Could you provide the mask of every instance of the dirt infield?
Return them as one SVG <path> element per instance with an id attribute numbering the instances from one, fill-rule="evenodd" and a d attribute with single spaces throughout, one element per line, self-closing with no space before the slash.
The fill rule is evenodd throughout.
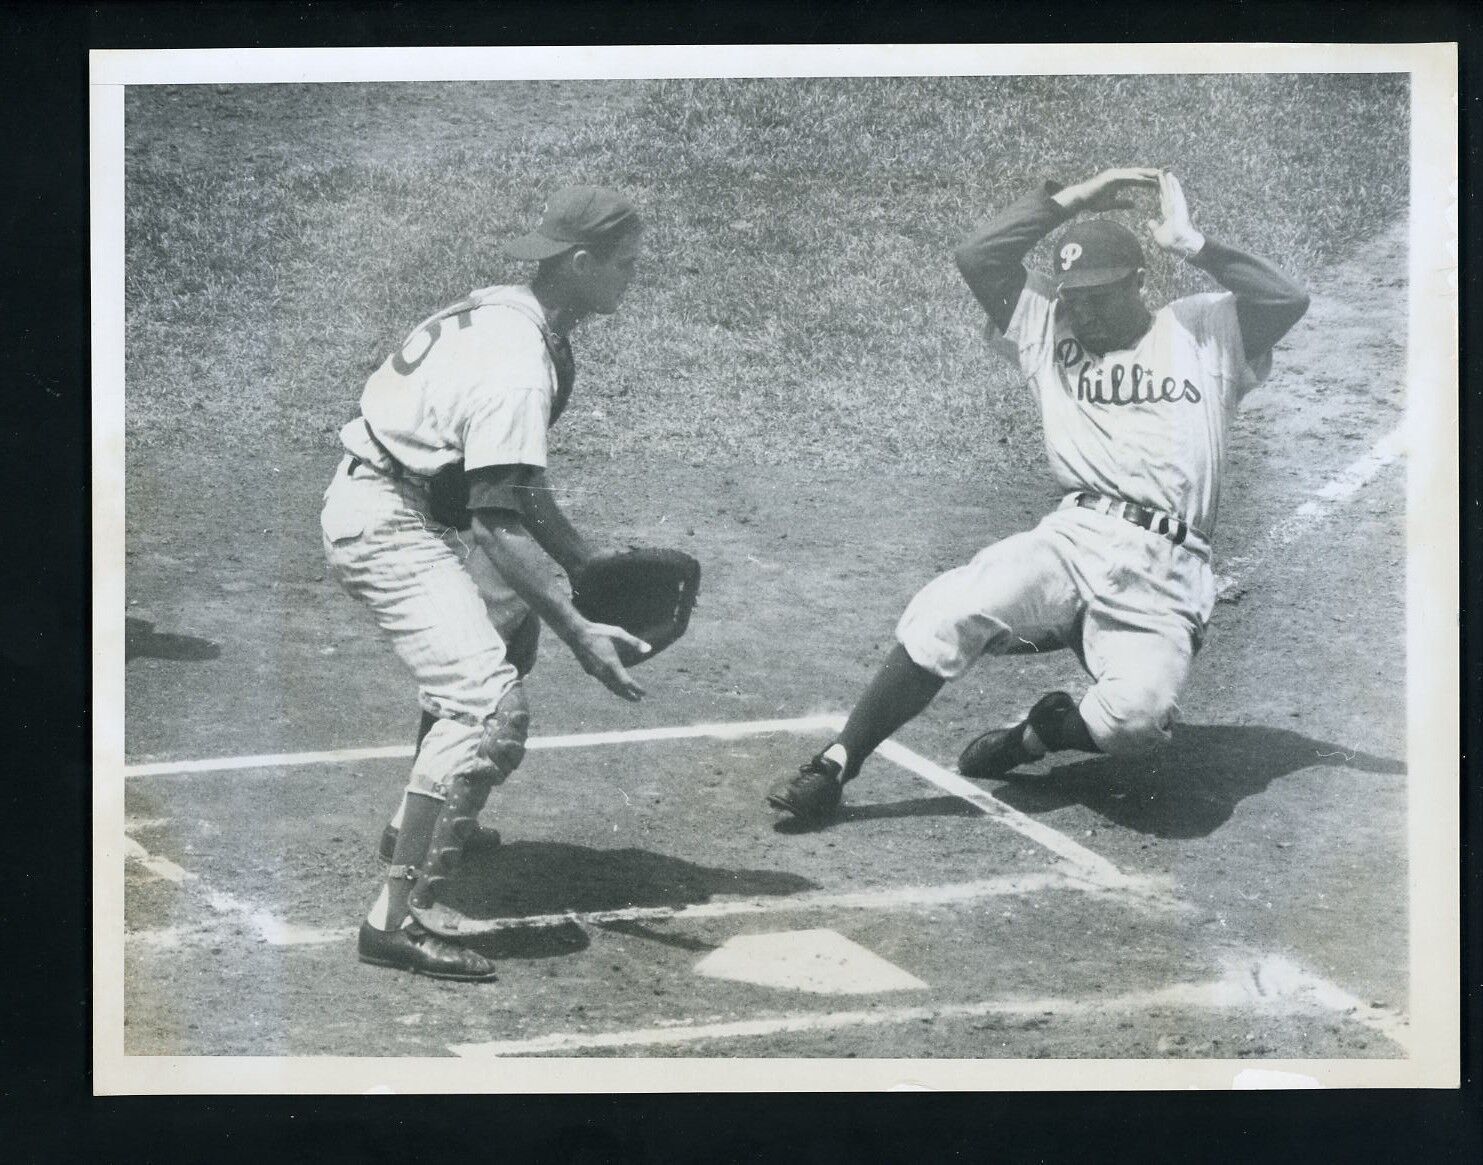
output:
<path id="1" fill-rule="evenodd" d="M 989 813 L 883 756 L 869 762 L 842 821 L 817 833 L 776 828 L 760 793 L 825 738 L 821 728 L 536 749 L 485 812 L 506 843 L 468 862 L 463 889 L 470 912 L 489 917 L 575 915 L 490 936 L 505 968 L 497 985 L 451 986 L 357 965 L 352 933 L 380 875 L 371 849 L 406 774 L 398 756 L 128 778 L 126 1050 L 132 1054 L 563 1055 L 1098 1057 L 1396 1057 L 1407 1011 L 1402 466 L 1388 463 L 1286 540 L 1271 533 L 1398 424 L 1404 373 L 1404 230 L 1396 227 L 1314 282 L 1314 305 L 1236 427 L 1216 565 L 1230 576 L 1168 751 L 1152 759 L 1065 761 L 1037 783 L 983 785 L 1008 811 Z M 791 718 L 842 712 L 885 649 L 900 606 L 933 572 L 1034 521 L 1055 501 L 1048 479 L 849 473 L 614 460 L 576 450 L 558 465 L 574 520 L 615 539 L 680 544 L 703 559 L 706 583 L 691 635 L 643 671 L 651 695 L 635 708 L 604 695 L 551 640 L 530 685 L 537 736 Z M 406 678 L 359 608 L 324 577 L 316 504 L 336 460 L 329 445 L 246 462 L 216 448 L 129 457 L 127 753 L 128 764 L 410 745 L 418 714 Z M 784 989 L 697 973 L 697 965 L 743 935 L 832 931 L 922 984 L 872 993 Z M 912 755 L 948 768 L 968 734 L 1016 715 L 1047 687 L 1079 684 L 1075 661 L 1064 653 L 981 665 L 899 738 Z M 1082 851 L 1126 881 L 1087 882 Z M 1030 824 L 1067 842 L 1059 853 L 1009 821 Z"/>

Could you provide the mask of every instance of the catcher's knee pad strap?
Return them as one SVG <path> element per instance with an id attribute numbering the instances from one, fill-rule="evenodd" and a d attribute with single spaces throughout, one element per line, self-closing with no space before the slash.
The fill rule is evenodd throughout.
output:
<path id="1" fill-rule="evenodd" d="M 502 698 L 495 711 L 484 723 L 477 754 L 490 768 L 489 778 L 492 783 L 502 781 L 519 766 L 524 757 L 530 717 L 528 705 L 522 684 L 517 681 Z"/>
<path id="2" fill-rule="evenodd" d="M 428 849 L 409 897 L 409 904 L 415 908 L 431 907 L 436 900 L 438 887 L 454 875 L 465 844 L 477 826 L 477 814 L 487 799 L 492 781 L 484 774 L 475 773 L 453 777 L 445 785 L 445 801 L 434 826 Z"/>

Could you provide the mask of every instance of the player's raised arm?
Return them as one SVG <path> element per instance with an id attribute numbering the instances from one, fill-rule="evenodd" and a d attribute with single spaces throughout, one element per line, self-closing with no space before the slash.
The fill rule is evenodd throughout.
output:
<path id="1" fill-rule="evenodd" d="M 1071 216 L 1083 210 L 1108 209 L 1126 204 L 1118 201 L 1118 194 L 1129 186 L 1153 186 L 1159 172 L 1148 168 L 1118 168 L 1107 170 L 1085 181 L 1064 187 L 1049 181 L 989 219 L 955 249 L 954 258 L 966 282 L 999 331 L 1007 330 L 1027 276 L 1022 260 L 1035 243 Z"/>
<path id="2" fill-rule="evenodd" d="M 1161 219 L 1148 224 L 1156 244 L 1206 271 L 1236 297 L 1236 307 L 1246 359 L 1251 362 L 1266 353 L 1305 313 L 1309 305 L 1309 295 L 1283 272 L 1262 258 L 1210 239 L 1193 226 L 1181 185 L 1171 173 L 1159 172 Z"/>

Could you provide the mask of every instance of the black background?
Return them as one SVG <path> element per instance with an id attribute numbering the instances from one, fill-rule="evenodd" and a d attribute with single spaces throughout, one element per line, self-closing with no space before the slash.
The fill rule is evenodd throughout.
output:
<path id="1" fill-rule="evenodd" d="M 9 278 L 0 282 L 4 375 L 0 382 L 0 464 L 10 485 L 0 564 L 6 586 L 0 621 L 0 734 L 7 763 L 0 775 L 0 836 L 6 840 L 0 954 L 6 977 L 0 1033 L 0 1152 L 13 1161 L 262 1159 L 319 1160 L 706 1161 L 1163 1160 L 1483 1160 L 1483 1098 L 1479 1098 L 1479 869 L 1474 846 L 1483 800 L 1464 780 L 1464 1034 L 1461 1091 L 590 1097 L 92 1099 L 90 1073 L 89 401 L 87 203 L 87 51 L 91 49 L 405 45 L 862 43 L 1170 41 L 1461 41 L 1463 176 L 1461 278 L 1463 337 L 1463 757 L 1472 756 L 1480 725 L 1468 709 L 1481 677 L 1471 615 L 1480 593 L 1477 537 L 1479 413 L 1472 380 L 1480 324 L 1473 309 L 1479 57 L 1476 18 L 1453 4 L 989 4 L 557 2 L 504 3 L 0 4 L 0 248 Z"/>

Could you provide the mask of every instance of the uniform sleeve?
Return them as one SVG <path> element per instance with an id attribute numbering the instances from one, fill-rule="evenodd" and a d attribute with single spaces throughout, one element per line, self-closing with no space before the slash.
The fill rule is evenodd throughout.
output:
<path id="1" fill-rule="evenodd" d="M 1254 364 L 1276 344 L 1307 311 L 1309 300 L 1308 294 L 1276 266 L 1259 257 L 1213 240 L 1207 240 L 1202 250 L 1189 261 L 1206 271 L 1235 296 L 1235 304 L 1245 353 Z"/>
<path id="2" fill-rule="evenodd" d="M 1236 295 L 1229 292 L 1194 295 L 1179 302 L 1181 316 L 1206 354 L 1206 363 L 1217 370 L 1231 403 L 1237 402 L 1264 380 L 1272 368 L 1269 350 L 1253 360 L 1247 359 Z"/>
<path id="3" fill-rule="evenodd" d="M 1019 296 L 1027 280 L 1023 259 L 1036 242 L 1070 216 L 1052 197 L 1060 188 L 1057 183 L 1048 182 L 991 217 L 959 244 L 953 253 L 960 273 L 996 327 L 1007 330 Z"/>
<path id="4" fill-rule="evenodd" d="M 1001 333 L 991 319 L 986 329 L 986 335 L 991 349 L 1029 376 L 1038 367 L 1045 347 L 1053 338 L 1054 293 L 1049 280 L 1039 273 L 1029 272 L 1016 300 L 1005 330 Z"/>
<path id="5" fill-rule="evenodd" d="M 492 466 L 525 465 L 543 469 L 547 463 L 547 438 L 553 395 L 553 377 L 547 353 L 538 329 L 512 312 L 500 312 L 504 317 L 480 342 L 472 385 L 465 395 L 467 405 L 461 423 L 466 471 Z"/>
<path id="6" fill-rule="evenodd" d="M 529 466 L 521 464 L 481 466 L 466 472 L 469 491 L 469 508 L 473 510 L 503 510 L 522 514 L 524 509 L 522 493 L 531 471 Z"/>

